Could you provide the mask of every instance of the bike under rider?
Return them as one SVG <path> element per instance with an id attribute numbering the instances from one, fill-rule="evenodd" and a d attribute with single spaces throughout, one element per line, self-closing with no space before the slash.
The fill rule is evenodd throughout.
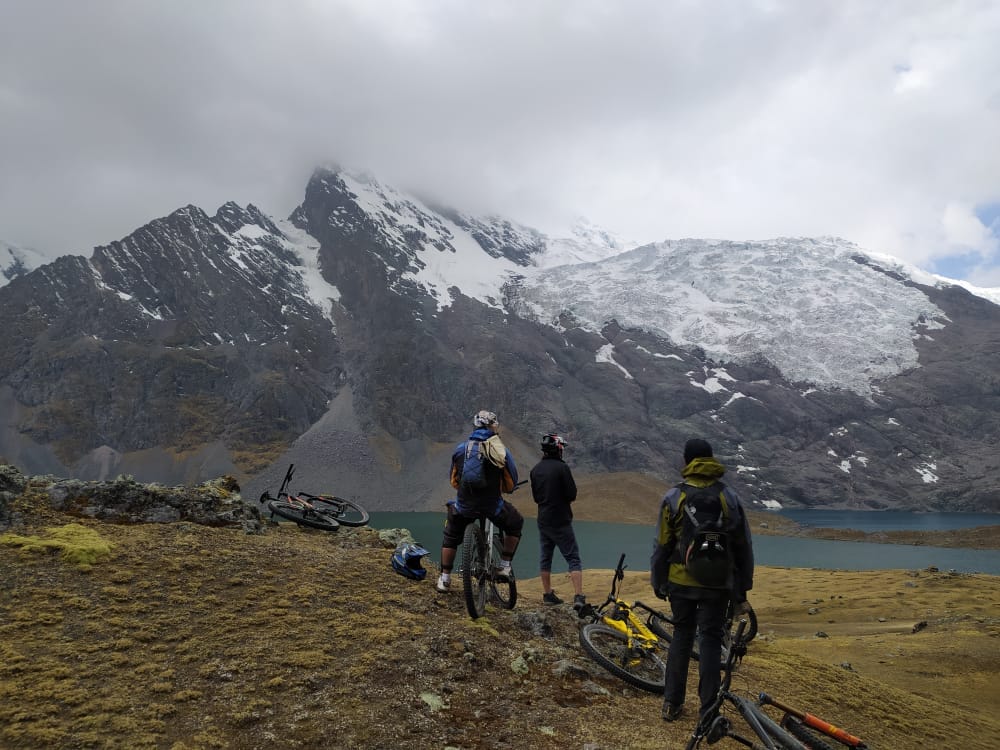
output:
<path id="1" fill-rule="evenodd" d="M 449 590 L 457 547 L 461 544 L 466 527 L 480 517 L 487 517 L 504 532 L 504 545 L 499 575 L 509 575 L 511 562 L 521 538 L 524 518 L 510 502 L 502 498 L 501 493 L 512 493 L 518 484 L 517 468 L 508 449 L 504 448 L 503 466 L 498 466 L 488 461 L 483 461 L 486 474 L 486 487 L 481 490 L 471 490 L 462 486 L 461 479 L 468 440 L 485 441 L 499 433 L 497 414 L 483 409 L 473 417 L 474 429 L 467 440 L 457 446 L 451 458 L 450 480 L 457 493 L 456 499 L 447 502 L 447 519 L 443 535 L 441 558 L 441 572 L 436 585 L 437 590 L 443 593 Z"/>

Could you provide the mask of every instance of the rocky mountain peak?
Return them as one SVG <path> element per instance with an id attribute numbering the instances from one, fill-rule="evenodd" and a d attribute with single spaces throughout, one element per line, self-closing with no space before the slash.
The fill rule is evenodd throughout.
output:
<path id="1" fill-rule="evenodd" d="M 764 242 L 687 239 L 633 246 L 591 226 L 555 238 L 499 216 L 473 217 L 426 201 L 367 176 L 325 167 L 315 171 L 288 222 L 271 218 L 255 206 L 226 203 L 213 215 L 188 205 L 82 257 L 63 257 L 0 289 L 0 344 L 8 354 L 0 368 L 0 455 L 30 470 L 99 479 L 117 471 L 171 483 L 208 474 L 234 474 L 254 493 L 293 460 L 321 488 L 333 488 L 374 510 L 439 508 L 448 447 L 466 436 L 471 413 L 486 406 L 501 414 L 509 447 L 523 467 L 537 454 L 537 436 L 554 429 L 570 438 L 574 469 L 591 474 L 641 473 L 674 481 L 682 444 L 694 434 L 711 440 L 734 485 L 756 504 L 863 508 L 1000 509 L 1000 461 L 989 458 L 999 437 L 1000 305 L 836 238 L 779 238 Z"/>

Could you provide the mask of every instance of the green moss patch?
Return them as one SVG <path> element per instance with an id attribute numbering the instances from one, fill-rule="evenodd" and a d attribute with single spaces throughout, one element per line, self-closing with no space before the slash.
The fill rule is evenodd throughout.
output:
<path id="1" fill-rule="evenodd" d="M 79 524 L 71 523 L 63 526 L 45 529 L 47 536 L 23 536 L 11 533 L 0 535 L 0 544 L 18 547 L 29 552 L 58 552 L 63 560 L 84 568 L 90 567 L 109 555 L 113 547 L 111 543 L 103 539 L 95 530 Z"/>

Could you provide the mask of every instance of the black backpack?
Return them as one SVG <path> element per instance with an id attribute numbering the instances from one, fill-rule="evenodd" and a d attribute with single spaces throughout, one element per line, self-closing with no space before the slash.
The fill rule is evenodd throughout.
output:
<path id="1" fill-rule="evenodd" d="M 682 514 L 681 527 L 677 549 L 680 553 L 686 570 L 697 583 L 704 587 L 719 588 L 728 586 L 733 565 L 729 532 L 729 510 L 725 497 L 722 484 L 718 482 L 703 488 L 685 484 L 681 485 L 684 493 L 679 505 L 679 510 Z"/>

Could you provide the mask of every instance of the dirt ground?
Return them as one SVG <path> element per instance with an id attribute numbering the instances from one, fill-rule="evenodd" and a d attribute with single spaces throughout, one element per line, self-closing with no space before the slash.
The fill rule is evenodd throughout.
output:
<path id="1" fill-rule="evenodd" d="M 186 523 L 122 526 L 61 516 L 36 508 L 21 536 L 45 540 L 70 523 L 78 523 L 107 549 L 87 565 L 0 535 L 0 748 L 151 748 L 177 750 L 200 748 L 527 748 L 596 750 L 681 748 L 694 727 L 691 713 L 672 725 L 659 719 L 660 697 L 632 689 L 588 659 L 578 644 L 579 620 L 568 605 L 544 606 L 538 579 L 519 581 L 520 599 L 513 611 L 491 609 L 479 621 L 468 618 L 460 591 L 437 595 L 431 580 L 410 582 L 391 571 L 388 546 L 370 529 L 329 534 L 282 524 L 259 535 Z M 843 726 L 880 750 L 950 747 L 992 750 L 999 735 L 1000 577 L 921 571 L 847 572 L 762 567 L 751 597 L 762 630 L 737 673 L 733 687 L 751 697 L 762 690 Z M 593 603 L 602 600 L 610 587 L 611 571 L 586 570 L 584 589 Z M 622 592 L 627 599 L 649 599 L 647 575 L 629 570 Z M 571 589 L 565 576 L 556 576 L 556 589 L 568 599 Z M 697 672 L 691 669 L 689 695 L 696 692 Z"/>

